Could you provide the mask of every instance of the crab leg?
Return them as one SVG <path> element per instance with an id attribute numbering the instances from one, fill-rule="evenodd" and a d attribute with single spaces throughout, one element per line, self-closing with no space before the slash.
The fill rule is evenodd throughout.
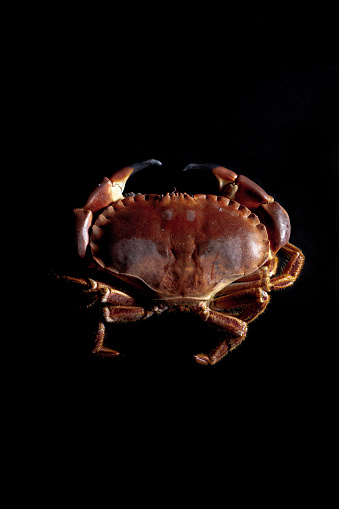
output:
<path id="1" fill-rule="evenodd" d="M 204 354 L 199 354 L 195 356 L 196 363 L 205 364 L 214 364 L 223 358 L 227 353 L 235 348 L 245 339 L 247 330 L 247 323 L 255 319 L 258 315 L 264 311 L 270 299 L 269 294 L 260 288 L 252 288 L 215 299 L 211 304 L 212 309 L 209 308 L 203 312 L 199 313 L 207 323 L 216 326 L 228 333 L 231 336 L 221 342 L 218 347 L 211 351 L 208 355 Z M 230 310 L 242 306 L 246 306 L 236 317 L 220 311 L 221 309 Z"/>
<path id="2" fill-rule="evenodd" d="M 153 314 L 152 310 L 147 312 L 144 308 L 135 306 L 104 306 L 103 313 L 105 322 L 122 322 L 135 321 L 141 319 L 147 318 Z M 104 321 L 99 321 L 95 342 L 95 347 L 92 352 L 104 357 L 115 357 L 121 354 L 117 351 L 104 346 L 105 334 L 105 325 Z"/>
<path id="3" fill-rule="evenodd" d="M 303 266 L 305 258 L 301 250 L 292 244 L 288 242 L 280 251 L 287 257 L 288 261 L 281 274 L 272 278 L 271 277 L 270 285 L 273 290 L 281 289 L 289 286 L 293 284 L 297 278 Z"/>
<path id="4" fill-rule="evenodd" d="M 106 322 L 121 322 L 136 321 L 142 319 L 147 318 L 153 315 L 153 311 L 146 311 L 143 307 L 135 306 L 105 306 L 103 312 Z"/>
<path id="5" fill-rule="evenodd" d="M 224 331 L 229 333 L 230 337 L 220 343 L 218 347 L 214 349 L 208 354 L 204 354 L 202 353 L 194 356 L 197 363 L 205 365 L 210 364 L 215 364 L 220 360 L 230 351 L 240 344 L 245 339 L 247 331 L 247 327 L 246 322 L 235 317 L 209 309 L 208 309 L 203 313 L 199 313 L 206 322 Z"/>
<path id="6" fill-rule="evenodd" d="M 135 163 L 134 165 L 126 167 L 114 173 L 110 178 L 104 177 L 102 181 L 90 195 L 84 207 L 74 209 L 75 218 L 76 240 L 79 257 L 85 257 L 87 247 L 89 242 L 89 229 L 92 223 L 93 213 L 97 212 L 118 200 L 124 198 L 123 193 L 128 178 L 133 174 L 146 167 L 154 164 L 161 165 L 161 162 L 153 159 L 140 163 Z"/>
<path id="7" fill-rule="evenodd" d="M 81 278 L 65 276 L 59 277 L 58 278 L 70 284 L 78 285 L 83 288 L 82 295 L 90 295 L 93 297 L 93 301 L 88 305 L 90 306 L 99 301 L 100 302 L 115 305 L 130 306 L 134 306 L 136 302 L 134 298 L 129 295 L 125 293 L 115 289 L 111 286 L 100 282 L 90 278 Z"/>
<path id="8" fill-rule="evenodd" d="M 227 295 L 216 299 L 211 303 L 211 307 L 215 310 L 229 310 L 245 306 L 245 308 L 236 316 L 247 323 L 255 319 L 258 315 L 264 311 L 270 299 L 270 298 L 267 292 L 260 288 L 253 288 L 253 289 Z"/>
<path id="9" fill-rule="evenodd" d="M 111 286 L 89 278 L 88 279 L 64 276 L 62 279 L 72 283 L 78 284 L 84 287 L 83 294 L 93 295 L 93 301 L 88 305 L 90 306 L 97 302 L 101 303 L 104 307 L 104 311 L 103 311 L 106 321 L 110 322 L 123 321 L 133 321 L 153 315 L 153 311 L 146 311 L 143 307 L 137 306 L 134 298 L 125 293 L 115 289 Z"/>
<path id="10" fill-rule="evenodd" d="M 105 331 L 105 322 L 121 322 L 136 321 L 141 319 L 145 319 L 153 315 L 155 311 L 146 311 L 143 307 L 137 306 L 134 298 L 125 293 L 115 289 L 111 286 L 89 278 L 87 279 L 74 277 L 64 276 L 59 278 L 70 284 L 72 283 L 84 288 L 82 294 L 91 296 L 91 302 L 86 306 L 89 307 L 99 303 L 102 311 L 102 320 L 99 321 L 95 342 L 95 347 L 93 352 L 100 355 L 114 357 L 120 353 L 105 346 L 104 347 Z"/>
<path id="11" fill-rule="evenodd" d="M 99 322 L 96 336 L 95 347 L 92 351 L 92 353 L 96 353 L 100 355 L 100 356 L 113 357 L 120 355 L 121 354 L 117 351 L 104 346 L 105 332 L 105 326 L 103 322 Z"/>
<path id="12" fill-rule="evenodd" d="M 270 277 L 274 275 L 277 269 L 278 262 L 278 258 L 279 257 L 275 256 L 264 265 L 254 272 L 235 281 L 225 288 L 224 293 L 221 292 L 215 296 L 213 302 L 218 299 L 222 297 L 231 295 L 235 293 L 250 291 L 255 288 L 260 288 L 266 291 L 270 291 Z"/>

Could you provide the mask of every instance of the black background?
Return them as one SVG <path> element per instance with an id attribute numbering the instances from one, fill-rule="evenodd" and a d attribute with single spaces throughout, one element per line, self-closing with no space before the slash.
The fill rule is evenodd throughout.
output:
<path id="1" fill-rule="evenodd" d="M 59 21 L 51 18 L 37 38 L 37 93 L 42 110 L 40 136 L 33 145 L 42 161 L 46 186 L 42 197 L 49 205 L 50 227 L 42 240 L 46 272 L 73 273 L 77 268 L 72 233 L 72 208 L 83 205 L 90 191 L 106 176 L 126 165 L 151 158 L 159 159 L 164 164 L 131 178 L 125 191 L 162 193 L 168 191 L 213 192 L 213 184 L 198 177 L 193 183 L 183 179 L 181 171 L 190 162 L 211 162 L 226 166 L 256 181 L 289 211 L 292 227 L 291 242 L 302 249 L 307 259 L 299 280 L 290 288 L 273 294 L 266 312 L 250 325 L 246 341 L 216 366 L 198 366 L 191 356 L 220 340 L 220 333 L 202 325 L 189 315 L 166 315 L 140 323 L 115 326 L 118 346 L 127 356 L 109 360 L 90 355 L 94 320 L 77 310 L 75 294 L 70 296 L 48 279 L 49 296 L 41 305 L 46 315 L 40 330 L 47 384 L 54 405 L 59 404 L 61 429 L 67 415 L 113 412 L 115 425 L 101 425 L 100 435 L 114 440 L 115 426 L 128 421 L 145 422 L 154 430 L 168 423 L 175 432 L 189 435 L 193 424 L 213 449 L 239 434 L 253 441 L 252 426 L 264 414 L 261 430 L 275 429 L 282 424 L 285 431 L 279 442 L 280 453 L 288 445 L 290 436 L 298 436 L 303 452 L 307 447 L 304 429 L 311 418 L 325 409 L 324 396 L 332 380 L 330 361 L 334 338 L 330 276 L 335 261 L 330 258 L 336 200 L 338 193 L 338 54 L 331 14 L 258 11 L 235 14 L 219 10 L 181 13 L 165 10 L 161 12 L 121 12 L 92 19 L 89 12 L 66 15 Z M 198 422 L 202 417 L 213 424 L 206 437 Z M 124 411 L 129 406 L 128 419 Z"/>

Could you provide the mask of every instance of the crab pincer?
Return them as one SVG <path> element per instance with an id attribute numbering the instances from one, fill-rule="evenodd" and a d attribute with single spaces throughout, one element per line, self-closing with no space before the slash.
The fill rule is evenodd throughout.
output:
<path id="1" fill-rule="evenodd" d="M 271 244 L 271 250 L 275 253 L 289 241 L 291 229 L 290 220 L 288 215 L 285 209 L 269 195 L 256 183 L 244 175 L 238 175 L 234 172 L 224 167 L 212 164 L 193 164 L 187 166 L 184 171 L 194 169 L 201 169 L 212 173 L 218 181 L 221 194 L 231 200 L 237 201 L 242 205 L 247 207 L 258 216 L 260 220 L 267 228 Z"/>
<path id="2" fill-rule="evenodd" d="M 114 173 L 110 178 L 104 177 L 101 183 L 90 194 L 84 207 L 74 209 L 75 221 L 76 240 L 79 257 L 85 257 L 86 251 L 89 241 L 89 236 L 88 232 L 92 222 L 93 214 L 108 206 L 111 203 L 124 198 L 123 193 L 127 180 L 134 174 L 147 167 L 153 165 L 162 165 L 160 161 L 152 159 L 146 161 L 128 166 L 121 169 Z"/>

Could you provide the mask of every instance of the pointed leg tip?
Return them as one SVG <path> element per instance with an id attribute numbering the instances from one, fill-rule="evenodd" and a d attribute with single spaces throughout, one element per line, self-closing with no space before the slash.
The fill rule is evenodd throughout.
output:
<path id="1" fill-rule="evenodd" d="M 118 352 L 109 348 L 103 347 L 100 348 L 94 348 L 96 349 L 92 350 L 92 353 L 96 354 L 102 357 L 107 357 L 112 358 L 117 357 L 122 355 Z"/>
<path id="2" fill-rule="evenodd" d="M 199 355 L 194 355 L 194 358 L 197 363 L 202 365 L 206 365 L 210 364 L 210 360 L 208 356 L 203 354 L 197 354 Z"/>

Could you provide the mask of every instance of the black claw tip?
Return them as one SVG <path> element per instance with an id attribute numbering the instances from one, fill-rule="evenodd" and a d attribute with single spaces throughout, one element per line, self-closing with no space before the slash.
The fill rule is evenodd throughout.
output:
<path id="1" fill-rule="evenodd" d="M 154 165 L 162 165 L 162 163 L 158 160 L 154 159 L 150 159 L 142 162 L 139 162 L 131 165 L 129 166 L 133 168 L 133 173 L 135 173 L 147 167 Z"/>
<path id="2" fill-rule="evenodd" d="M 190 169 L 206 170 L 211 170 L 217 167 L 218 166 L 217 164 L 209 163 L 192 163 L 185 167 L 183 171 L 192 170 Z"/>

